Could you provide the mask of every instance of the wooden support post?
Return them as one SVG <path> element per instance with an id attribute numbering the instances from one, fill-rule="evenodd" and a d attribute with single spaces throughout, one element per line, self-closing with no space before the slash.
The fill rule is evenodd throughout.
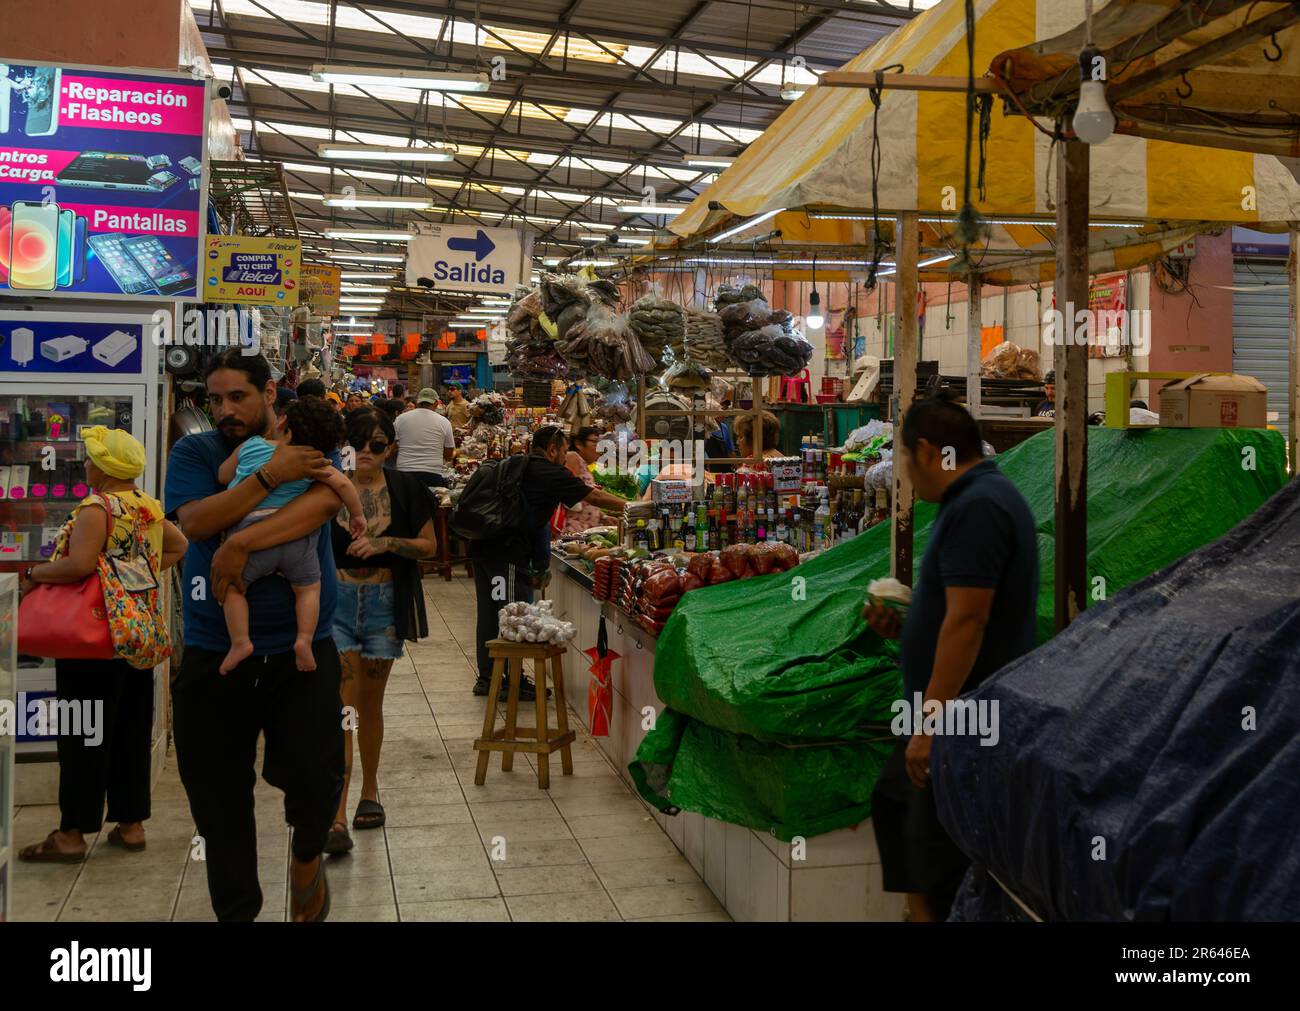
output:
<path id="1" fill-rule="evenodd" d="M 1294 475 L 1300 467 L 1300 228 L 1293 228 L 1290 233 L 1290 254 L 1288 260 L 1289 294 L 1289 379 L 1288 402 L 1288 460 L 1290 472 Z"/>
<path id="2" fill-rule="evenodd" d="M 913 529 L 914 489 L 898 454 L 902 443 L 900 422 L 915 398 L 918 353 L 917 306 L 919 244 L 919 223 L 917 212 L 905 212 L 898 215 L 896 233 L 897 290 L 895 304 L 894 383 L 894 443 L 893 492 L 891 534 L 891 576 L 910 586 L 913 579 Z"/>
<path id="3" fill-rule="evenodd" d="M 1055 453 L 1056 500 L 1055 509 L 1055 630 L 1060 631 L 1086 608 L 1088 583 L 1087 562 L 1087 463 L 1088 361 L 1086 344 L 1072 342 L 1072 328 L 1067 325 L 1054 350 L 1053 365 L 1056 372 Z M 1090 150 L 1086 144 L 1072 139 L 1058 144 L 1056 172 L 1057 238 L 1055 292 L 1056 304 L 1067 321 L 1073 320 L 1076 308 L 1088 308 L 1088 233 Z"/>
<path id="4" fill-rule="evenodd" d="M 967 276 L 968 300 L 967 325 L 967 407 L 972 416 L 979 419 L 982 403 L 982 388 L 980 370 L 982 359 L 982 282 L 979 274 L 972 272 Z"/>

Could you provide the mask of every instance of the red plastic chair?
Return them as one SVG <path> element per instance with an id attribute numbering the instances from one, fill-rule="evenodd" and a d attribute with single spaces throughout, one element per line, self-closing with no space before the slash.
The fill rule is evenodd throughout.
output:
<path id="1" fill-rule="evenodd" d="M 783 377 L 780 398 L 782 402 L 793 403 L 811 404 L 813 401 L 811 389 L 811 380 L 809 371 L 806 367 L 799 375 L 791 377 Z"/>

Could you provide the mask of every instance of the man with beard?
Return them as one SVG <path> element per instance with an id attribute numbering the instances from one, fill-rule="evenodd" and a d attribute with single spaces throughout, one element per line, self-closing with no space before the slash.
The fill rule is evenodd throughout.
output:
<path id="1" fill-rule="evenodd" d="M 258 734 L 265 734 L 263 778 L 283 791 L 286 820 L 293 827 L 291 871 L 292 918 L 297 921 L 323 920 L 330 904 L 321 856 L 343 782 L 340 664 L 332 634 L 337 579 L 329 535 L 316 538 L 321 580 L 319 617 L 312 647 L 316 670 L 298 671 L 294 653 L 294 593 L 284 578 L 273 574 L 242 588 L 241 575 L 250 552 L 298 540 L 328 523 L 341 508 L 338 495 L 319 482 L 264 520 L 221 537 L 257 507 L 272 489 L 288 481 L 323 478 L 330 462 L 318 449 L 281 442 L 254 476 L 227 489 L 217 474 L 222 463 L 244 439 L 273 432 L 276 391 L 266 358 L 234 347 L 221 353 L 206 370 L 208 405 L 217 428 L 178 440 L 169 455 L 165 507 L 191 540 L 184 562 L 184 654 L 173 688 L 174 726 L 178 763 L 197 829 L 203 839 L 210 896 L 219 921 L 253 921 L 261 909 L 253 786 Z M 230 643 L 221 605 L 231 585 L 246 591 L 255 653 L 224 676 L 218 670 Z"/>

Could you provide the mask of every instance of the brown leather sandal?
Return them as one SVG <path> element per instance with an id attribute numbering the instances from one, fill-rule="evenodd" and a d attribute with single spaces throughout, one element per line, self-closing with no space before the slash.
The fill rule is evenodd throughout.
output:
<path id="1" fill-rule="evenodd" d="M 84 862 L 88 851 L 84 851 L 78 854 L 62 852 L 58 849 L 55 839 L 58 830 L 54 830 L 42 841 L 23 848 L 18 854 L 18 860 L 35 863 L 50 863 L 75 864 Z"/>

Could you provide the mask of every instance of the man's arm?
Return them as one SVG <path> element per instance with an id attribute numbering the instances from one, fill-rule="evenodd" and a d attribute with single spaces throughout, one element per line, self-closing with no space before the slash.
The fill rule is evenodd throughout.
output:
<path id="1" fill-rule="evenodd" d="M 238 523 L 257 507 L 269 492 L 256 477 L 252 476 L 233 487 L 204 498 L 185 503 L 175 512 L 181 528 L 190 540 L 205 540 Z M 282 443 L 277 446 L 274 454 L 261 470 L 273 484 L 300 479 L 318 479 L 324 477 L 324 469 L 329 466 L 323 454 L 309 446 L 297 446 Z"/>
<path id="2" fill-rule="evenodd" d="M 621 514 L 627 500 L 600 488 L 593 488 L 583 501 L 608 510 Z"/>
<path id="3" fill-rule="evenodd" d="M 924 697 L 924 702 L 934 701 L 943 704 L 959 696 L 981 648 L 995 592 L 994 588 L 949 586 L 945 588 L 946 613 L 939 632 L 931 675 Z M 905 758 L 908 776 L 916 786 L 925 787 L 929 776 L 929 759 L 933 738 L 924 734 L 916 734 L 909 743 Z"/>
<path id="4" fill-rule="evenodd" d="M 288 542 L 307 535 L 330 521 L 340 507 L 340 499 L 327 485 L 317 482 L 304 493 L 265 519 L 233 533 L 214 554 L 211 565 L 211 589 L 217 601 L 223 604 L 226 591 L 232 585 L 243 593 L 242 573 L 249 554 L 254 551 Z"/>

